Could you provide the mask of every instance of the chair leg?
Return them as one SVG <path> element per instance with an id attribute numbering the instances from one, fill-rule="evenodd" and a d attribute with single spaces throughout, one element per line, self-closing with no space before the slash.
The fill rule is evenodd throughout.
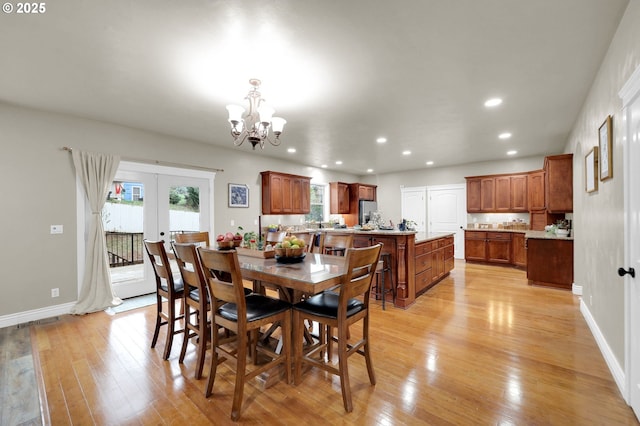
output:
<path id="1" fill-rule="evenodd" d="M 347 350 L 346 329 L 342 330 L 338 329 L 338 347 L 339 369 L 342 394 L 345 411 L 349 413 L 353 411 L 349 376 L 348 369 Z"/>
<path id="2" fill-rule="evenodd" d="M 282 322 L 282 336 L 283 346 L 282 351 L 284 352 L 285 360 L 285 373 L 287 384 L 292 384 L 291 366 L 291 337 L 292 335 L 291 312 L 287 310 L 285 319 Z M 298 327 L 304 331 L 305 328 L 302 319 Z M 303 333 L 301 333 L 300 340 L 300 346 L 302 345 Z"/>
<path id="3" fill-rule="evenodd" d="M 207 385 L 205 393 L 205 397 L 211 396 L 216 375 L 217 367 L 218 363 L 218 353 L 217 349 L 218 345 L 218 329 L 217 325 L 213 323 L 213 318 L 212 320 L 211 331 L 212 353 L 210 361 L 209 376 L 208 375 Z"/>
<path id="4" fill-rule="evenodd" d="M 187 325 L 190 320 L 190 306 L 187 304 L 182 304 L 185 306 L 185 310 L 184 314 L 185 318 L 184 329 L 185 330 L 180 354 L 179 359 L 179 363 L 183 363 L 186 353 L 188 342 L 190 335 L 189 329 Z"/>
<path id="5" fill-rule="evenodd" d="M 198 312 L 198 337 L 197 356 L 197 360 L 195 374 L 195 379 L 200 379 L 202 375 L 206 353 L 206 349 L 208 340 L 209 340 L 207 330 L 207 318 L 206 311 L 203 315 L 201 312 Z"/>
<path id="6" fill-rule="evenodd" d="M 158 293 L 157 296 L 157 303 L 156 322 L 155 327 L 154 334 L 152 339 L 151 348 L 155 348 L 159 334 L 159 332 L 161 325 L 162 319 L 160 315 L 160 313 L 162 310 L 162 298 Z"/>
<path id="7" fill-rule="evenodd" d="M 231 419 L 236 422 L 240 416 L 243 394 L 245 375 L 247 352 L 247 345 L 245 340 L 247 335 L 246 333 L 241 337 L 241 333 L 238 333 L 238 342 L 236 370 L 236 374 L 234 394 L 232 406 Z"/>
<path id="8" fill-rule="evenodd" d="M 363 339 L 365 340 L 365 344 L 363 350 L 369 378 L 371 385 L 375 385 L 376 383 L 375 373 L 373 367 L 370 350 L 369 329 L 369 321 L 368 317 L 364 319 L 363 328 Z"/>
<path id="9" fill-rule="evenodd" d="M 168 306 L 168 315 L 167 326 L 168 326 L 166 338 L 164 354 L 163 355 L 163 359 L 167 360 L 169 358 L 172 346 L 173 339 L 175 332 L 175 301 L 168 300 L 167 304 Z"/>

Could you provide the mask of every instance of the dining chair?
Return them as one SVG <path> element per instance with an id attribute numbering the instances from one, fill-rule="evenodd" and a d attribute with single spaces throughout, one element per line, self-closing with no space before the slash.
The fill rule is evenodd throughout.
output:
<path id="1" fill-rule="evenodd" d="M 285 231 L 268 231 L 265 236 L 265 240 L 267 244 L 272 244 L 282 242 L 287 232 Z"/>
<path id="2" fill-rule="evenodd" d="M 312 252 L 314 243 L 315 241 L 315 234 L 311 233 L 302 233 L 298 234 L 295 234 L 296 238 L 305 242 L 305 246 L 304 251 L 308 253 Z"/>
<path id="3" fill-rule="evenodd" d="M 371 285 L 380 256 L 381 244 L 368 247 L 346 249 L 347 271 L 338 290 L 324 292 L 293 305 L 294 353 L 295 366 L 294 371 L 294 383 L 299 384 L 301 380 L 302 368 L 305 363 L 314 366 L 340 377 L 342 395 L 344 408 L 348 412 L 353 411 L 347 358 L 356 353 L 364 356 L 370 381 L 373 386 L 376 381 L 370 353 L 369 328 L 369 300 Z M 327 328 L 327 340 L 303 347 L 305 320 L 314 321 Z M 319 360 L 313 355 L 320 354 L 332 345 L 334 341 L 338 344 L 338 369 L 329 362 L 325 362 L 322 355 Z M 354 343 L 348 343 L 347 332 L 348 327 L 361 320 L 363 321 L 362 330 L 362 339 Z M 337 337 L 331 334 L 329 327 L 337 329 Z"/>
<path id="4" fill-rule="evenodd" d="M 173 243 L 172 246 L 184 285 L 186 289 L 183 293 L 184 319 L 185 334 L 179 359 L 179 363 L 183 363 L 189 340 L 195 337 L 196 351 L 197 356 L 196 360 L 195 379 L 201 379 L 207 344 L 209 340 L 208 325 L 209 298 L 204 273 L 196 249 L 196 243 Z"/>
<path id="5" fill-rule="evenodd" d="M 236 364 L 236 374 L 231 419 L 235 421 L 240 417 L 244 386 L 246 381 L 280 364 L 284 364 L 287 383 L 291 383 L 291 305 L 283 301 L 253 293 L 245 297 L 241 272 L 236 251 L 223 251 L 207 249 L 199 247 L 198 252 L 206 276 L 211 302 L 211 326 L 212 355 L 210 361 L 210 370 L 205 394 L 208 398 L 212 394 L 218 362 L 228 359 L 234 359 Z M 268 347 L 256 346 L 256 350 L 268 356 L 270 361 L 247 370 L 248 332 L 259 331 L 260 327 L 277 322 L 281 323 L 283 346 L 281 353 L 277 354 Z M 220 281 L 213 273 L 206 272 L 212 270 L 223 271 L 231 275 L 231 282 Z M 220 336 L 216 329 L 215 325 L 231 330 L 233 334 L 226 337 Z M 232 342 L 236 342 L 236 346 L 228 347 Z"/>
<path id="6" fill-rule="evenodd" d="M 353 234 L 337 234 L 339 235 L 327 232 L 324 236 L 321 253 L 325 254 L 340 255 L 344 255 L 346 249 L 353 247 Z"/>
<path id="7" fill-rule="evenodd" d="M 168 360 L 172 347 L 173 337 L 178 334 L 184 333 L 184 328 L 176 329 L 176 322 L 183 319 L 185 315 L 176 313 L 176 301 L 182 300 L 184 292 L 184 285 L 181 278 L 175 280 L 173 275 L 163 240 L 157 241 L 150 241 L 145 239 L 144 244 L 154 270 L 156 285 L 157 307 L 156 320 L 154 334 L 152 339 L 151 348 L 155 348 L 161 326 L 166 325 L 168 329 L 164 349 L 163 358 Z M 163 307 L 163 298 L 167 300 L 167 310 L 165 311 Z"/>
<path id="8" fill-rule="evenodd" d="M 191 232 L 179 233 L 175 235 L 175 241 L 178 243 L 192 243 L 204 245 L 206 247 L 210 246 L 210 242 L 209 233 L 206 231 L 201 231 L 199 232 Z"/>

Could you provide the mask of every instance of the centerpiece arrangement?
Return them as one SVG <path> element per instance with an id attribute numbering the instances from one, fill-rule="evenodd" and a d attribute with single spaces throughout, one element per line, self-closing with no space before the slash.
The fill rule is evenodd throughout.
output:
<path id="1" fill-rule="evenodd" d="M 283 241 L 279 243 L 276 243 L 274 250 L 275 252 L 276 260 L 281 263 L 294 263 L 301 262 L 305 256 L 305 241 L 298 239 L 293 235 L 285 236 Z"/>

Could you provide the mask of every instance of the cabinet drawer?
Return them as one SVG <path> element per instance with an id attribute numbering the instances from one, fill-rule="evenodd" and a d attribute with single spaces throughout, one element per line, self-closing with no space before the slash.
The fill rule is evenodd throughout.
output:
<path id="1" fill-rule="evenodd" d="M 485 240 L 487 237 L 487 232 L 481 231 L 465 231 L 465 238 L 468 239 L 481 240 Z"/>
<path id="2" fill-rule="evenodd" d="M 442 248 L 445 247 L 446 243 L 446 239 L 444 238 L 437 240 L 437 246 L 438 248 Z"/>
<path id="3" fill-rule="evenodd" d="M 491 240 L 511 240 L 511 233 L 507 232 L 489 232 L 488 235 L 488 239 Z"/>
<path id="4" fill-rule="evenodd" d="M 428 253 L 432 251 L 432 243 L 430 242 L 424 242 L 426 243 L 421 243 L 415 246 L 415 253 L 416 257 L 426 253 Z"/>
<path id="5" fill-rule="evenodd" d="M 444 247 L 444 256 L 445 260 L 451 258 L 453 258 L 454 254 L 454 249 L 453 245 L 449 245 Z"/>
<path id="6" fill-rule="evenodd" d="M 445 238 L 445 245 L 453 245 L 454 243 L 454 237 L 452 236 Z"/>
<path id="7" fill-rule="evenodd" d="M 428 268 L 428 269 L 416 275 L 415 282 L 416 289 L 416 293 L 420 292 L 426 288 L 431 284 L 432 280 L 432 268 Z"/>
<path id="8" fill-rule="evenodd" d="M 454 266 L 454 261 L 453 257 L 449 258 L 445 258 L 445 273 L 447 273 L 453 270 Z"/>
<path id="9" fill-rule="evenodd" d="M 415 264 L 415 268 L 417 274 L 431 267 L 432 261 L 432 257 L 430 253 L 426 253 L 419 256 L 416 256 Z"/>

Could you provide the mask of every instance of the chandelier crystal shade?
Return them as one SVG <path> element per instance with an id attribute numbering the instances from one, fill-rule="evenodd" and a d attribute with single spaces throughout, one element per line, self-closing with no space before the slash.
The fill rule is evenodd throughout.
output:
<path id="1" fill-rule="evenodd" d="M 234 146 L 240 146 L 247 138 L 254 148 L 258 145 L 263 149 L 265 140 L 277 147 L 281 142 L 279 138 L 286 123 L 285 119 L 278 117 L 273 117 L 275 110 L 261 96 L 259 89 L 262 81 L 255 79 L 250 79 L 249 82 L 252 87 L 245 99 L 249 101 L 249 109 L 246 115 L 244 107 L 237 105 L 227 105 L 229 116 L 228 120 L 231 126 L 231 134 L 234 140 Z M 276 136 L 273 140 L 269 136 L 270 131 Z"/>

